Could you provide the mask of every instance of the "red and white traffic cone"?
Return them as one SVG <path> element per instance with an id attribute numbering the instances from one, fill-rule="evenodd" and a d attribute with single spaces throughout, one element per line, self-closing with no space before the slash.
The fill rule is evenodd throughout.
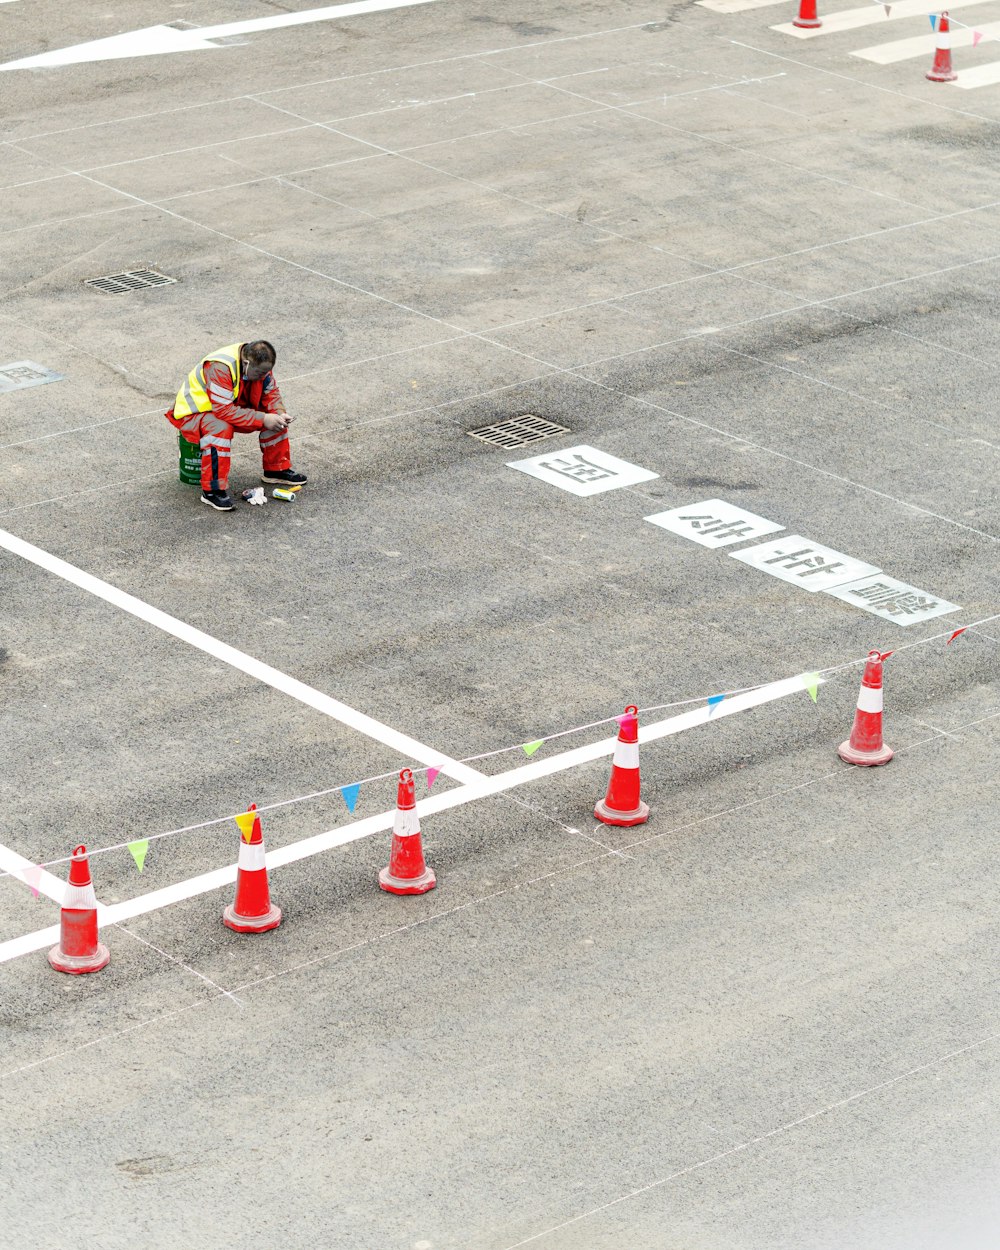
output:
<path id="1" fill-rule="evenodd" d="M 882 655 L 877 651 L 871 651 L 867 659 L 862 679 L 851 737 L 839 745 L 838 754 L 845 762 L 862 766 L 886 765 L 893 757 L 893 750 L 883 742 L 882 731 L 883 707 Z"/>
<path id="2" fill-rule="evenodd" d="M 606 824 L 616 826 L 631 826 L 643 823 L 648 819 L 649 807 L 640 799 L 640 780 L 637 707 L 629 705 L 619 720 L 620 728 L 614 751 L 610 781 L 605 798 L 597 803 L 594 810 L 594 817 Z"/>
<path id="3" fill-rule="evenodd" d="M 109 951 L 98 939 L 97 901 L 91 878 L 86 846 L 80 845 L 73 849 L 70 865 L 69 879 L 60 915 L 60 941 L 48 954 L 49 963 L 57 971 L 72 974 L 81 974 L 95 972 L 105 967 L 110 959 Z"/>
<path id="4" fill-rule="evenodd" d="M 817 0 L 800 0 L 799 12 L 797 17 L 793 20 L 792 25 L 801 28 L 810 29 L 819 28 L 823 24 L 817 15 Z"/>
<path id="5" fill-rule="evenodd" d="M 415 800 L 413 775 L 411 769 L 400 770 L 397 797 L 397 808 L 394 819 L 390 861 L 389 866 L 378 873 L 378 881 L 381 889 L 399 895 L 423 894 L 436 886 L 436 875 L 425 863 Z"/>
<path id="6" fill-rule="evenodd" d="M 957 74 L 952 70 L 951 53 L 951 41 L 949 15 L 946 10 L 941 15 L 936 27 L 937 41 L 934 58 L 931 69 L 926 73 L 926 78 L 931 81 L 938 82 L 949 82 L 957 80 Z"/>
<path id="7" fill-rule="evenodd" d="M 276 928 L 282 921 L 281 909 L 271 904 L 260 817 L 256 815 L 249 844 L 241 835 L 239 852 L 235 902 L 223 910 L 223 924 L 234 931 L 242 933 L 256 933 Z M 247 811 L 256 811 L 256 805 L 251 803 Z"/>

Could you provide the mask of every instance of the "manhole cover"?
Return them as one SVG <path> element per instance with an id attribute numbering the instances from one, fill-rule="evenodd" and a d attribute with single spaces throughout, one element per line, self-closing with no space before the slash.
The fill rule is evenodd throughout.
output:
<path id="1" fill-rule="evenodd" d="M 570 432 L 568 428 L 554 423 L 532 414 L 524 414 L 472 431 L 467 431 L 470 436 L 498 447 L 506 449 L 518 448 L 556 435 Z"/>
<path id="2" fill-rule="evenodd" d="M 84 284 L 109 293 L 120 293 L 175 283 L 177 280 L 150 269 L 140 269 L 84 280 Z"/>

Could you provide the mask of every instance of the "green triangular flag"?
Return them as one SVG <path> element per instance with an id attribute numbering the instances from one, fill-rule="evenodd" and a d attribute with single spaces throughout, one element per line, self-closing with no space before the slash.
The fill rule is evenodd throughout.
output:
<path id="1" fill-rule="evenodd" d="M 538 740 L 528 743 L 522 744 L 522 749 L 527 756 L 532 756 L 543 744 L 545 740 Z"/>
<path id="2" fill-rule="evenodd" d="M 807 673 L 802 675 L 802 679 L 805 687 L 814 703 L 817 703 L 818 687 L 821 681 L 817 673 Z"/>
<path id="3" fill-rule="evenodd" d="M 128 849 L 132 855 L 140 874 L 142 873 L 149 846 L 149 841 L 144 839 L 131 842 L 128 845 Z"/>

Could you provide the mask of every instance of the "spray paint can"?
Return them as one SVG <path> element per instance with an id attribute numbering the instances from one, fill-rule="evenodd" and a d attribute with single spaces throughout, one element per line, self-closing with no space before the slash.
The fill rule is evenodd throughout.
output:
<path id="1" fill-rule="evenodd" d="M 292 491 L 276 488 L 272 493 L 272 497 L 280 499 L 289 502 L 293 502 L 296 497 L 295 493 Z"/>

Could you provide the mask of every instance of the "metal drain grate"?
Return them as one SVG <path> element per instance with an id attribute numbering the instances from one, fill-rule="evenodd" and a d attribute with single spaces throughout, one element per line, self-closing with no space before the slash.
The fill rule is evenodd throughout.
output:
<path id="1" fill-rule="evenodd" d="M 141 269 L 84 280 L 84 284 L 109 293 L 120 293 L 175 283 L 177 280 L 150 269 Z"/>
<path id="2" fill-rule="evenodd" d="M 492 425 L 468 432 L 469 436 L 505 449 L 518 448 L 556 435 L 570 432 L 568 428 L 554 423 L 532 414 L 523 414 Z"/>

